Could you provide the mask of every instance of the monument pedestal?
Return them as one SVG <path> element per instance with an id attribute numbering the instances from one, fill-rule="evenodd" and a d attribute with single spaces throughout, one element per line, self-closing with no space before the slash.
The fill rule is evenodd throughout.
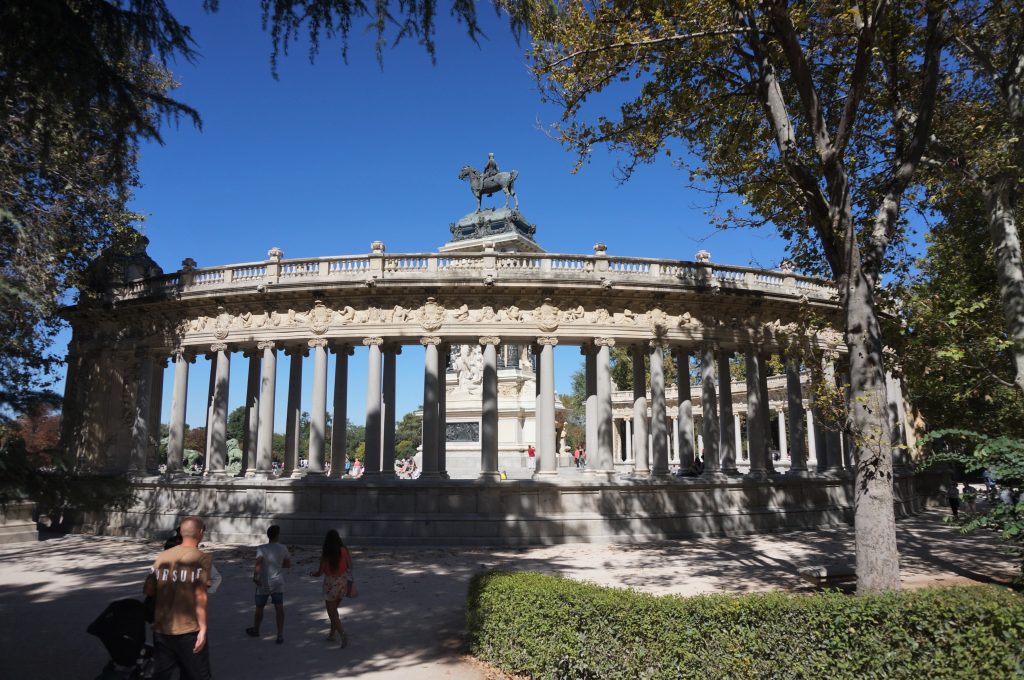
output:
<path id="1" fill-rule="evenodd" d="M 503 208 L 490 208 L 468 214 L 449 226 L 453 239 L 438 249 L 442 253 L 474 253 L 483 251 L 485 244 L 493 244 L 495 252 L 514 252 L 541 253 L 545 251 L 533 240 L 536 230 L 536 226 L 528 222 L 517 209 Z"/>

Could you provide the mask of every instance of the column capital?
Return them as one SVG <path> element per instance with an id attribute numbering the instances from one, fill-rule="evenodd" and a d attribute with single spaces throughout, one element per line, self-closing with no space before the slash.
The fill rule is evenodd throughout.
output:
<path id="1" fill-rule="evenodd" d="M 674 345 L 669 348 L 672 354 L 677 357 L 687 357 L 693 354 L 693 349 L 688 346 L 678 345 Z"/>
<path id="2" fill-rule="evenodd" d="M 308 346 L 311 348 L 326 348 L 328 344 L 327 339 L 323 338 L 315 338 L 308 340 Z"/>
<path id="3" fill-rule="evenodd" d="M 383 345 L 384 341 L 382 337 L 367 337 L 362 339 L 362 344 L 365 346 L 379 346 Z"/>
<path id="4" fill-rule="evenodd" d="M 276 349 L 276 342 L 273 340 L 266 340 L 262 341 L 258 341 L 256 344 L 257 349 L 262 351 L 267 349 L 274 350 Z"/>
<path id="5" fill-rule="evenodd" d="M 441 338 L 438 336 L 422 336 L 419 341 L 421 345 L 428 346 L 436 346 L 441 344 Z"/>
<path id="6" fill-rule="evenodd" d="M 557 337 L 551 336 L 541 336 L 537 338 L 537 344 L 544 346 L 554 346 L 558 344 L 558 341 Z"/>
<path id="7" fill-rule="evenodd" d="M 484 336 L 479 338 L 479 344 L 484 345 L 494 345 L 496 346 L 501 344 L 501 339 L 497 336 Z"/>
<path id="8" fill-rule="evenodd" d="M 665 350 L 668 346 L 668 342 L 663 338 L 655 337 L 650 339 L 649 339 L 647 344 L 650 349 L 660 349 Z"/>
<path id="9" fill-rule="evenodd" d="M 304 357 L 308 356 L 308 347 L 301 345 L 291 345 L 283 348 L 285 355 L 291 357 L 297 356 Z"/>
<path id="10" fill-rule="evenodd" d="M 396 356 L 402 354 L 402 345 L 398 343 L 393 342 L 389 343 L 386 343 L 382 346 L 382 350 L 387 354 L 392 354 Z"/>
<path id="11" fill-rule="evenodd" d="M 328 349 L 335 354 L 344 354 L 350 356 L 354 354 L 354 348 L 352 345 L 345 343 L 329 343 Z"/>
<path id="12" fill-rule="evenodd" d="M 177 347 L 172 349 L 170 353 L 173 361 L 177 362 L 183 360 L 189 363 L 194 363 L 196 358 L 195 354 L 191 349 L 182 347 Z"/>
<path id="13" fill-rule="evenodd" d="M 220 352 L 228 350 L 228 345 L 225 343 L 214 343 L 210 345 L 210 352 Z"/>
<path id="14" fill-rule="evenodd" d="M 610 337 L 595 337 L 594 342 L 595 346 L 602 347 L 606 347 L 610 348 L 615 346 L 616 342 L 614 338 Z"/>

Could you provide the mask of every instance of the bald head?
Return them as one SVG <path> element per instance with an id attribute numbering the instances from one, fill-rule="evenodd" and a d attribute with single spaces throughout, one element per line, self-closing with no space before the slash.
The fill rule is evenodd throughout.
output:
<path id="1" fill-rule="evenodd" d="M 197 545 L 201 539 L 204 531 L 204 524 L 200 517 L 194 516 L 190 516 L 183 519 L 180 526 L 181 536 L 182 534 L 183 544 Z"/>

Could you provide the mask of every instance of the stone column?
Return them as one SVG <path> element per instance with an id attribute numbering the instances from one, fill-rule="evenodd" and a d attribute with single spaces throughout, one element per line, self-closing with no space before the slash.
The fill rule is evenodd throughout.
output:
<path id="1" fill-rule="evenodd" d="M 789 418 L 789 446 L 791 461 L 789 474 L 801 475 L 807 473 L 807 451 L 805 447 L 804 412 L 802 404 L 799 355 L 792 351 L 785 353 L 785 364 L 787 380 L 787 402 Z"/>
<path id="2" fill-rule="evenodd" d="M 736 437 L 735 422 L 733 417 L 730 362 L 733 352 L 722 349 L 718 354 L 719 413 L 720 431 L 720 440 L 719 453 L 721 460 L 721 469 L 723 473 L 737 474 L 736 459 L 738 451 L 735 441 Z"/>
<path id="3" fill-rule="evenodd" d="M 381 347 L 384 339 L 380 337 L 363 338 L 363 343 L 368 349 L 368 364 L 366 406 L 365 435 L 364 477 L 368 479 L 379 477 L 381 468 L 382 418 L 382 356 Z"/>
<path id="4" fill-rule="evenodd" d="M 139 352 L 138 365 L 138 380 L 135 403 L 135 410 L 132 431 L 132 454 L 128 469 L 131 473 L 142 474 L 146 472 L 150 435 L 150 418 L 154 364 L 153 357 L 146 349 Z"/>
<path id="5" fill-rule="evenodd" d="M 211 450 L 207 453 L 207 475 L 224 475 L 227 458 L 227 439 L 226 432 L 228 412 L 228 399 L 230 375 L 230 353 L 226 344 L 222 343 L 211 344 L 211 351 L 217 354 L 214 364 L 215 371 L 214 392 L 212 402 L 210 437 Z"/>
<path id="6" fill-rule="evenodd" d="M 434 336 L 420 338 L 420 342 L 425 347 L 424 372 L 422 467 L 421 478 L 430 479 L 440 479 L 438 468 L 438 411 L 439 391 L 440 387 L 438 346 L 441 338 Z"/>
<path id="7" fill-rule="evenodd" d="M 826 472 L 837 473 L 843 470 L 840 433 L 835 430 L 834 426 L 824 430 L 826 461 Z M 823 378 L 830 393 L 835 393 L 837 388 L 834 358 L 827 355 L 823 360 Z"/>
<path id="8" fill-rule="evenodd" d="M 893 471 L 904 475 L 910 472 L 909 468 L 910 460 L 907 454 L 907 442 L 905 428 L 902 390 L 899 378 L 895 377 L 891 371 L 886 371 L 885 381 L 888 417 L 890 426 L 893 451 Z"/>
<path id="9" fill-rule="evenodd" d="M 272 464 L 276 388 L 276 378 L 277 360 L 276 345 L 274 341 L 259 341 L 256 348 L 261 352 L 261 361 L 262 365 L 260 387 L 256 466 L 255 475 L 262 477 L 266 477 L 270 475 Z"/>
<path id="10" fill-rule="evenodd" d="M 206 354 L 206 357 L 209 361 L 209 371 L 206 418 L 205 423 L 205 471 L 209 471 L 210 459 L 212 448 L 213 418 L 215 388 L 216 390 L 216 359 L 217 355 L 214 351 Z"/>
<path id="11" fill-rule="evenodd" d="M 161 436 L 161 423 L 164 377 L 164 373 L 167 366 L 167 359 L 162 356 L 154 359 L 151 387 L 150 405 L 148 418 L 149 444 L 147 448 L 147 460 L 146 469 L 152 471 L 157 469 L 159 462 L 159 448 Z"/>
<path id="12" fill-rule="evenodd" d="M 768 354 L 762 353 L 760 357 L 759 384 L 760 398 L 759 403 L 761 423 L 764 441 L 764 445 L 766 450 L 765 463 L 766 469 L 769 474 L 775 474 L 774 462 L 771 454 L 772 442 L 770 419 L 769 394 L 767 379 Z"/>
<path id="13" fill-rule="evenodd" d="M 638 475 L 648 475 L 650 471 L 648 443 L 648 438 L 646 388 L 646 376 L 643 347 L 635 344 L 631 349 L 633 368 L 633 438 L 634 472 Z"/>
<path id="14" fill-rule="evenodd" d="M 651 418 L 652 452 L 653 463 L 652 470 L 652 475 L 656 477 L 665 477 L 669 475 L 668 447 L 667 414 L 663 360 L 663 353 L 660 341 L 654 340 L 650 346 L 651 386 L 652 414 Z"/>
<path id="15" fill-rule="evenodd" d="M 785 411 L 781 408 L 776 409 L 779 444 L 780 460 L 786 460 L 789 456 L 786 425 L 785 418 Z"/>
<path id="16" fill-rule="evenodd" d="M 597 455 L 593 465 L 594 469 L 592 475 L 609 481 L 614 475 L 613 440 L 612 396 L 610 362 L 610 350 L 614 343 L 613 338 L 594 338 L 597 351 L 594 363 L 596 395 L 595 408 Z"/>
<path id="17" fill-rule="evenodd" d="M 720 477 L 719 440 L 719 421 L 716 405 L 716 370 L 714 346 L 706 342 L 700 347 L 700 355 L 702 382 L 702 433 L 704 445 L 704 477 L 715 478 Z"/>
<path id="18" fill-rule="evenodd" d="M 746 370 L 747 404 L 747 431 L 750 456 L 750 469 L 747 477 L 754 479 L 761 479 L 766 478 L 768 473 L 767 460 L 768 456 L 765 438 L 767 428 L 764 419 L 764 412 L 761 406 L 762 394 L 760 387 L 764 366 L 761 355 L 756 348 L 748 348 L 745 356 Z"/>
<path id="19" fill-rule="evenodd" d="M 585 435 L 587 459 L 585 474 L 590 475 L 598 471 L 600 467 L 597 463 L 598 453 L 598 422 L 597 347 L 590 344 L 584 344 L 580 349 L 585 358 L 585 365 L 584 369 L 586 398 L 585 405 Z"/>
<path id="20" fill-rule="evenodd" d="M 808 459 L 808 472 L 816 472 L 820 470 L 819 445 L 819 433 L 815 424 L 815 420 L 813 408 L 805 411 L 807 431 Z"/>
<path id="21" fill-rule="evenodd" d="M 439 478 L 444 479 L 450 478 L 446 465 L 447 426 L 446 415 L 446 388 L 448 367 L 451 355 L 449 343 L 440 343 L 439 348 L 439 374 L 437 408 L 438 437 L 437 450 L 437 466 Z"/>
<path id="22" fill-rule="evenodd" d="M 174 381 L 169 431 L 167 473 L 174 473 L 181 472 L 184 446 L 184 434 L 186 422 L 186 414 L 189 364 L 193 360 L 183 348 L 176 348 L 172 353 L 175 368 Z"/>
<path id="23" fill-rule="evenodd" d="M 314 354 L 313 388 L 311 397 L 310 430 L 307 473 L 314 475 L 324 475 L 326 428 L 327 377 L 328 367 L 327 349 L 328 341 L 324 338 L 313 338 L 307 342 Z"/>
<path id="24" fill-rule="evenodd" d="M 395 479 L 396 392 L 397 357 L 401 352 L 401 346 L 397 344 L 388 344 L 383 350 L 383 420 L 381 470 L 380 474 L 383 479 Z"/>
<path id="25" fill-rule="evenodd" d="M 625 431 L 625 457 L 624 462 L 632 464 L 633 460 L 633 421 L 631 417 L 623 420 Z"/>
<path id="26" fill-rule="evenodd" d="M 332 421 L 331 462 L 330 478 L 341 478 L 345 473 L 345 465 L 347 457 L 347 394 L 348 372 L 348 358 L 353 352 L 353 348 L 345 344 L 331 346 L 331 350 L 336 354 L 336 365 Z"/>
<path id="27" fill-rule="evenodd" d="M 734 449 L 736 453 L 737 460 L 742 454 L 743 449 L 742 438 L 742 427 L 740 414 L 734 412 L 733 417 L 734 445 Z"/>
<path id="28" fill-rule="evenodd" d="M 557 343 L 557 337 L 538 337 L 538 343 L 541 348 L 539 360 L 540 374 L 540 391 L 538 397 L 538 408 L 539 424 L 537 454 L 537 467 L 534 474 L 534 478 L 557 476 L 557 451 L 555 415 L 554 372 L 554 347 Z"/>
<path id="29" fill-rule="evenodd" d="M 261 354 L 259 350 L 249 349 L 243 353 L 249 361 L 248 365 L 247 384 L 243 433 L 243 439 L 241 446 L 243 455 L 240 473 L 245 477 L 255 477 L 256 471 L 257 448 L 259 425 L 259 403 Z"/>
<path id="30" fill-rule="evenodd" d="M 289 347 L 284 352 L 290 357 L 289 372 L 289 384 L 286 413 L 285 452 L 285 458 L 282 476 L 291 476 L 298 472 L 298 457 L 301 422 L 302 361 L 307 354 L 307 349 L 303 347 Z"/>
<path id="31" fill-rule="evenodd" d="M 678 437 L 678 458 L 681 469 L 685 471 L 690 468 L 694 460 L 694 429 L 689 362 L 690 353 L 683 349 L 676 349 L 675 353 L 677 364 L 677 387 L 678 415 L 677 419 Z"/>
<path id="32" fill-rule="evenodd" d="M 482 337 L 478 340 L 482 346 L 483 366 L 481 414 L 481 464 L 480 479 L 494 481 L 500 479 L 498 452 L 498 393 L 497 370 L 497 345 L 501 342 L 499 337 Z"/>

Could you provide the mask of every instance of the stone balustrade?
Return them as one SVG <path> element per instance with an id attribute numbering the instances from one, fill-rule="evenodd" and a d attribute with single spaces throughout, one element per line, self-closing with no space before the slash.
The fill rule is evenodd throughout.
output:
<path id="1" fill-rule="evenodd" d="M 245 292 L 268 286 L 315 286 L 341 284 L 374 285 L 381 283 L 399 284 L 432 281 L 478 281 L 488 283 L 581 284 L 599 286 L 668 286 L 694 290 L 721 289 L 828 301 L 836 299 L 837 289 L 825 280 L 784 272 L 775 272 L 728 265 L 646 258 L 530 253 L 483 252 L 454 254 L 423 253 L 403 254 L 378 254 L 302 259 L 279 259 L 206 268 L 186 269 L 166 275 L 140 280 L 109 290 L 110 301 L 124 301 L 171 296 L 182 298 L 213 293 Z"/>

